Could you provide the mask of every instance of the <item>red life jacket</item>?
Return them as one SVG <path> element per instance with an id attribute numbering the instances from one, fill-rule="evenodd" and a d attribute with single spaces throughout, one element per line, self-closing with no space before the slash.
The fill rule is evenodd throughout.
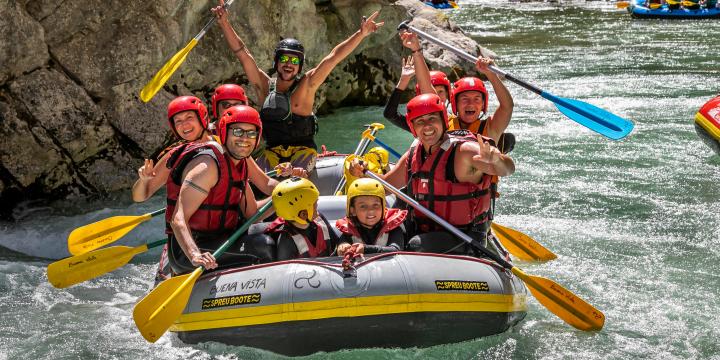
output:
<path id="1" fill-rule="evenodd" d="M 401 227 L 407 215 L 407 210 L 403 210 L 392 208 L 385 210 L 384 223 L 378 234 L 378 236 L 370 245 L 387 246 L 387 242 L 389 237 L 389 233 L 396 228 Z M 355 226 L 353 221 L 350 221 L 346 216 L 344 218 L 337 220 L 335 225 L 342 233 L 352 236 L 353 243 L 365 243 L 362 238 L 358 230 Z"/>
<path id="2" fill-rule="evenodd" d="M 331 239 L 327 221 L 322 215 L 312 221 L 317 225 L 316 245 L 312 244 L 311 240 L 302 234 L 296 232 L 293 227 L 282 218 L 278 217 L 265 229 L 265 233 L 284 233 L 293 240 L 298 250 L 297 258 L 329 256 L 332 250 L 330 245 Z"/>
<path id="3" fill-rule="evenodd" d="M 210 190 L 206 198 L 194 214 L 190 217 L 188 225 L 193 232 L 219 235 L 234 230 L 240 221 L 240 206 L 248 180 L 246 160 L 242 160 L 234 166 L 229 157 L 225 156 L 220 144 L 213 142 L 198 144 L 185 144 L 174 149 L 168 160 L 167 165 L 170 171 L 166 184 L 167 189 L 166 234 L 173 234 L 170 224 L 182 184 L 182 176 L 184 169 L 189 162 L 200 155 L 209 155 L 215 160 L 219 172 L 217 184 Z"/>
<path id="4" fill-rule="evenodd" d="M 472 136 L 462 137 L 450 135 L 437 150 L 423 162 L 422 155 L 424 151 L 421 145 L 415 144 L 411 147 L 407 165 L 410 195 L 421 204 L 454 226 L 466 229 L 474 225 L 482 224 L 490 220 L 490 216 L 492 193 L 491 189 L 492 175 L 484 174 L 478 184 L 467 182 L 458 182 L 454 172 L 454 154 L 458 147 L 466 141 L 478 140 Z M 419 212 L 415 212 L 415 218 L 422 232 L 426 232 L 441 228 L 433 221 Z M 482 137 L 486 142 L 494 143 L 491 139 Z"/>

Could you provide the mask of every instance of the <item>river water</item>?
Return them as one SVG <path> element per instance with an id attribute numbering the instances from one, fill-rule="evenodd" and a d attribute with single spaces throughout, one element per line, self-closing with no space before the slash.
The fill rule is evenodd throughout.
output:
<path id="1" fill-rule="evenodd" d="M 375 349 L 316 354 L 308 358 L 560 359 L 693 359 L 720 358 L 720 249 L 720 187 L 720 159 L 696 137 L 691 121 L 698 108 L 720 90 L 720 60 L 717 52 L 720 21 L 690 21 L 634 20 L 607 2 L 518 3 L 463 0 L 461 9 L 445 13 L 485 46 L 501 54 L 500 67 L 555 94 L 590 102 L 636 122 L 633 134 L 621 141 L 610 141 L 565 118 L 549 102 L 513 84 L 508 84 L 516 105 L 510 129 L 519 139 L 513 155 L 518 170 L 501 184 L 498 222 L 526 232 L 559 256 L 550 263 L 518 263 L 526 272 L 555 280 L 603 311 L 608 319 L 603 331 L 587 333 L 572 329 L 532 299 L 525 320 L 502 335 L 425 349 Z M 66 257 L 65 238 L 72 228 L 110 216 L 140 214 L 163 207 L 160 196 L 143 205 L 131 205 L 126 196 L 97 204 L 72 202 L 40 208 L 37 203 L 17 211 L 20 222 L 0 225 L 0 245 L 0 259 L 0 359 L 141 359 L 267 359 L 279 356 L 260 350 L 212 343 L 190 346 L 167 334 L 155 344 L 145 343 L 130 318 L 134 304 L 150 287 L 157 252 L 139 255 L 128 265 L 103 277 L 60 291 L 48 285 L 45 273 L 49 260 Z M 343 152 L 354 150 L 362 124 L 381 120 L 381 107 L 343 109 L 321 119 L 319 141 Z M 161 222 L 154 220 L 125 237 L 124 244 L 139 244 L 162 236 Z M 411 139 L 391 125 L 378 137 L 402 150 Z M 498 104 L 492 95 L 491 110 Z"/>

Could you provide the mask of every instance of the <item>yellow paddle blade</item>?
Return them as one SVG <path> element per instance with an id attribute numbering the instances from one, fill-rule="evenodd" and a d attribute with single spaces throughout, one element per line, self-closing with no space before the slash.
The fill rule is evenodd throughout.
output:
<path id="1" fill-rule="evenodd" d="M 661 7 L 663 5 L 659 4 L 651 4 L 649 5 L 650 9 L 657 9 Z"/>
<path id="2" fill-rule="evenodd" d="M 140 97 L 143 102 L 149 102 L 152 98 L 167 81 L 185 60 L 189 52 L 195 47 L 198 42 L 197 38 L 193 38 L 188 44 L 171 58 L 155 75 L 145 86 L 140 93 Z"/>
<path id="3" fill-rule="evenodd" d="M 162 282 L 139 302 L 136 305 L 133 311 L 133 317 L 136 325 L 145 339 L 150 342 L 156 342 L 182 313 L 188 301 L 192 291 L 194 283 L 203 271 L 202 267 L 198 267 L 192 273 L 171 278 Z"/>
<path id="4" fill-rule="evenodd" d="M 137 254 L 147 251 L 148 246 L 145 244 L 137 247 L 116 246 L 102 249 L 88 253 L 74 256 L 60 260 L 50 264 L 47 269 L 47 274 L 49 282 L 56 288 L 63 288 L 92 279 L 105 274 L 118 268 L 124 265 Z"/>
<path id="5" fill-rule="evenodd" d="M 684 0 L 682 2 L 682 6 L 687 7 L 699 6 L 698 5 L 698 3 L 690 1 Z"/>
<path id="6" fill-rule="evenodd" d="M 629 1 L 620 1 L 616 2 L 616 7 L 619 8 L 623 9 L 628 7 L 630 5 Z"/>
<path id="7" fill-rule="evenodd" d="M 153 216 L 149 213 L 138 216 L 117 216 L 109 218 L 77 228 L 70 233 L 68 237 L 68 249 L 71 254 L 76 255 L 80 255 L 109 244 L 121 238 L 139 224 L 150 219 Z"/>
<path id="8" fill-rule="evenodd" d="M 518 268 L 513 266 L 512 272 L 522 280 L 523 280 L 537 300 L 550 311 L 572 326 L 580 330 L 587 331 L 594 331 L 603 329 L 605 317 L 602 312 L 560 285 L 551 280 L 537 276 L 528 275 Z"/>
<path id="9" fill-rule="evenodd" d="M 549 261 L 557 258 L 557 255 L 552 252 L 527 235 L 521 232 L 498 224 L 493 222 L 491 226 L 494 233 L 502 245 L 514 256 L 523 261 Z"/>

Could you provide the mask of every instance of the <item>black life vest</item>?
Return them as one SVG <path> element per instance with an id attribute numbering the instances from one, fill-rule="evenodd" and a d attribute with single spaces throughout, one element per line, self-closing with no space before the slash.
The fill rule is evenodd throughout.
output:
<path id="1" fill-rule="evenodd" d="M 266 141 L 268 147 L 274 147 L 280 145 L 298 145 L 307 146 L 307 144 L 314 144 L 314 136 L 318 131 L 317 118 L 314 114 L 307 116 L 299 116 L 292 113 L 291 101 L 291 97 L 304 75 L 297 77 L 286 93 L 280 92 L 276 90 L 276 83 L 277 79 L 273 78 L 270 83 L 270 91 L 260 111 L 260 115 L 263 125 L 263 135 Z"/>
<path id="2" fill-rule="evenodd" d="M 284 233 L 292 239 L 298 250 L 295 258 L 310 258 L 328 256 L 334 250 L 332 247 L 332 238 L 330 232 L 330 226 L 327 220 L 321 215 L 312 222 L 317 226 L 316 241 L 314 245 L 311 240 L 302 234 L 297 232 L 294 227 L 287 223 L 283 218 L 279 217 L 267 226 L 265 233 Z"/>

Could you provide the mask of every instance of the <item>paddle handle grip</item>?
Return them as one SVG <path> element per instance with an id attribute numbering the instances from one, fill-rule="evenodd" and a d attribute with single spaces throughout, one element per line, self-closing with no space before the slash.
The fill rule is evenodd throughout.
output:
<path id="1" fill-rule="evenodd" d="M 512 265 L 500 257 L 483 246 L 476 243 L 474 241 L 470 236 L 464 233 L 448 222 L 420 204 L 412 198 L 387 182 L 375 174 L 369 171 L 365 171 L 365 175 L 378 181 L 386 188 L 416 210 L 429 217 L 454 235 L 477 249 L 503 267 L 509 269 L 513 267 Z"/>
<path id="2" fill-rule="evenodd" d="M 210 28 L 217 20 L 217 19 L 213 14 L 213 16 L 205 25 L 201 30 L 194 38 L 194 39 L 199 41 L 206 33 Z M 235 0 L 229 0 L 224 4 L 224 8 L 226 11 L 229 7 L 234 1 Z"/>
<path id="3" fill-rule="evenodd" d="M 474 63 L 477 59 L 477 57 L 461 49 L 435 37 L 410 25 L 405 21 L 398 26 L 398 30 L 409 30 L 417 34 L 422 38 L 429 41 L 450 51 L 460 57 Z M 495 73 L 539 95 L 544 91 L 541 89 L 520 79 L 509 73 L 500 69 L 493 65 L 489 65 L 489 69 Z"/>
<path id="4" fill-rule="evenodd" d="M 226 251 L 238 238 L 242 236 L 244 232 L 248 230 L 249 227 L 262 217 L 263 214 L 272 207 L 272 203 L 273 202 L 269 201 L 264 205 L 252 216 L 237 230 L 233 234 L 229 239 L 212 254 L 216 259 Z"/>

